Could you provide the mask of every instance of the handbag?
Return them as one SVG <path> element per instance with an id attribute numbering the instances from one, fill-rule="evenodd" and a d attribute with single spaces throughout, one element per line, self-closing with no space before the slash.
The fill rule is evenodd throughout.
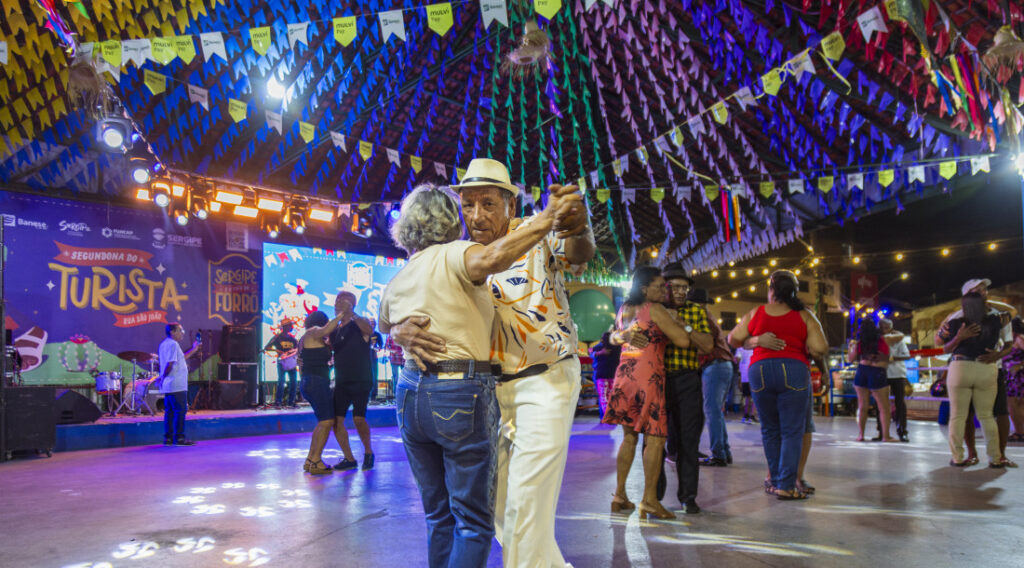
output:
<path id="1" fill-rule="evenodd" d="M 930 393 L 932 397 L 939 398 L 944 398 L 948 397 L 948 390 L 944 373 L 934 380 L 930 388 Z"/>

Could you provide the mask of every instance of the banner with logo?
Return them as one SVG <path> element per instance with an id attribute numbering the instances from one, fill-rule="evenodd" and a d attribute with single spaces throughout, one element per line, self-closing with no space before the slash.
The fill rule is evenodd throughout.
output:
<path id="1" fill-rule="evenodd" d="M 204 345 L 206 359 L 217 353 L 222 325 L 256 325 L 260 311 L 260 250 L 250 250 L 246 227 L 212 220 L 180 227 L 159 210 L 134 209 L 5 192 L 0 197 L 7 253 L 6 289 L 7 325 L 25 362 L 22 377 L 25 384 L 86 384 L 92 381 L 92 372 L 121 371 L 127 376 L 132 366 L 116 355 L 130 350 L 154 354 L 165 335 L 165 324 L 178 321 L 185 329 L 185 350 L 199 330 L 213 330 L 212 341 Z M 189 368 L 200 367 L 193 360 Z"/>
<path id="2" fill-rule="evenodd" d="M 334 318 L 334 306 L 337 295 L 343 291 L 353 292 L 357 300 L 355 311 L 358 315 L 375 320 L 378 316 L 380 303 L 385 287 L 405 264 L 406 259 L 347 252 L 343 250 L 296 246 L 277 243 L 263 243 L 262 286 L 264 294 L 261 323 L 262 341 L 265 346 L 279 331 L 283 322 L 288 321 L 294 324 L 293 334 L 298 337 L 304 333 L 304 320 L 309 313 L 319 310 Z M 265 381 L 277 381 L 277 365 L 266 365 L 265 370 Z"/>

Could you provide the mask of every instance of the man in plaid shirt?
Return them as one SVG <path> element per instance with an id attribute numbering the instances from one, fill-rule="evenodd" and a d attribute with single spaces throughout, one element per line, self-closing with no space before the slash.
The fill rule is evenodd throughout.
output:
<path id="1" fill-rule="evenodd" d="M 665 360 L 666 382 L 666 405 L 669 423 L 668 454 L 676 457 L 678 483 L 677 497 L 688 514 L 699 513 L 700 509 L 696 502 L 699 476 L 699 444 L 704 422 L 702 386 L 700 367 L 700 354 L 710 352 L 713 347 L 713 341 L 707 319 L 707 314 L 703 306 L 688 299 L 695 284 L 678 263 L 668 264 L 663 273 L 669 288 L 670 308 L 676 308 L 678 320 L 690 335 L 691 348 L 679 348 L 671 344 L 666 347 Z"/>

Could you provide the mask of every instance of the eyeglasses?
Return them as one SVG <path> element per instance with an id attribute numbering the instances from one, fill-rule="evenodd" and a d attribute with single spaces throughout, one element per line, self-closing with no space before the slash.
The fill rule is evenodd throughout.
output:
<path id="1" fill-rule="evenodd" d="M 687 291 L 691 289 L 691 286 L 684 284 L 671 284 L 667 286 L 673 291 Z"/>

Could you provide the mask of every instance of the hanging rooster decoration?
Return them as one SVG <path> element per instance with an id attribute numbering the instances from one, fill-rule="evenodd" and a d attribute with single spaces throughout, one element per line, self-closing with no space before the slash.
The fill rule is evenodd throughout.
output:
<path id="1" fill-rule="evenodd" d="M 519 41 L 519 46 L 507 55 L 501 67 L 502 72 L 514 79 L 521 80 L 528 74 L 537 70 L 546 71 L 551 57 L 550 53 L 551 43 L 546 31 L 541 29 L 535 21 L 526 21 L 524 28 L 524 32 Z"/>

